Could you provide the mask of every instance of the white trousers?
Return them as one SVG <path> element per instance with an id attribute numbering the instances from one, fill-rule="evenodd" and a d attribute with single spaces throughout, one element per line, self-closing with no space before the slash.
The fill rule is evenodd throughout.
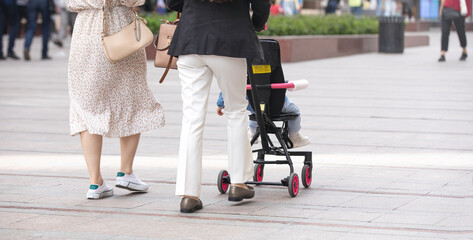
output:
<path id="1" fill-rule="evenodd" d="M 237 58 L 209 55 L 181 55 L 177 62 L 182 88 L 183 114 L 176 185 L 176 195 L 200 196 L 202 171 L 202 145 L 204 125 L 206 117 L 208 98 L 213 77 L 216 78 L 225 102 L 225 112 L 227 128 L 229 172 L 232 183 L 244 183 L 253 177 L 253 166 L 251 147 L 247 135 L 248 119 L 246 111 L 247 104 L 246 95 L 247 66 L 245 58 Z"/>

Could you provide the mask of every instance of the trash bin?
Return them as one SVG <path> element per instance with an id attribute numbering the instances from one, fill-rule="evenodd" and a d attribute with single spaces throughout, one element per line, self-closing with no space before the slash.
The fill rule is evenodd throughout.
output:
<path id="1" fill-rule="evenodd" d="M 379 52 L 390 53 L 403 53 L 404 47 L 404 17 L 392 16 L 387 17 L 379 17 L 379 33 L 378 40 Z"/>

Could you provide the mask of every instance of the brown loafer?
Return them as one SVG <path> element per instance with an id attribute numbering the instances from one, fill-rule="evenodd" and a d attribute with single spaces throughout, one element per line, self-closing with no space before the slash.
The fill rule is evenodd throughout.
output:
<path id="1" fill-rule="evenodd" d="M 196 199 L 187 197 L 183 197 L 180 204 L 180 212 L 183 213 L 191 213 L 197 210 L 199 210 L 203 208 L 203 205 L 200 199 Z"/>
<path id="2" fill-rule="evenodd" d="M 228 198 L 229 201 L 241 201 L 244 199 L 250 199 L 254 197 L 255 193 L 255 192 L 252 187 L 248 186 L 247 185 L 248 189 L 236 186 L 230 186 L 230 188 Z"/>

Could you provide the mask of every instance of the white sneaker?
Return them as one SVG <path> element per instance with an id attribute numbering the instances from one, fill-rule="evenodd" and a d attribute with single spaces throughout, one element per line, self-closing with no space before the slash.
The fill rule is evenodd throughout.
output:
<path id="1" fill-rule="evenodd" d="M 253 137 L 256 133 L 257 132 L 254 132 L 250 129 L 248 129 L 248 136 L 250 143 Z M 255 140 L 254 144 L 255 144 L 259 143 L 259 137 Z"/>
<path id="2" fill-rule="evenodd" d="M 109 186 L 104 182 L 103 183 L 101 186 L 99 186 L 95 184 L 91 184 L 87 193 L 87 199 L 98 199 L 111 196 L 113 195 L 113 188 Z"/>
<path id="3" fill-rule="evenodd" d="M 302 135 L 299 133 L 298 133 L 294 135 L 289 135 L 289 139 L 291 140 L 293 144 L 293 148 L 297 148 L 300 147 L 305 146 L 311 143 L 311 142 L 310 138 L 307 137 Z"/>
<path id="4" fill-rule="evenodd" d="M 116 186 L 117 187 L 126 189 L 132 191 L 147 192 L 148 190 L 148 185 L 137 178 L 135 174 L 133 172 L 130 176 L 122 172 L 118 172 L 117 174 L 115 187 Z"/>

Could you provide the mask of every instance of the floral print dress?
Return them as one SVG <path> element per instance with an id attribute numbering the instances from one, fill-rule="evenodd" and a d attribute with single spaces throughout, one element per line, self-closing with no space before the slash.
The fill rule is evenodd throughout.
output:
<path id="1" fill-rule="evenodd" d="M 102 27 L 102 12 L 103 0 L 66 0 L 66 4 L 71 11 L 78 12 L 71 43 L 68 70 L 68 80 L 70 100 L 70 127 L 71 135 L 75 135 L 83 131 L 108 137 L 125 137 L 164 126 L 164 114 L 161 106 L 155 99 L 147 84 L 146 75 L 146 59 L 144 49 L 117 63 L 110 63 L 106 58 L 101 39 Z M 106 0 L 105 17 L 105 35 L 113 34 L 130 24 L 134 16 L 129 7 L 142 5 L 145 0 Z"/>

